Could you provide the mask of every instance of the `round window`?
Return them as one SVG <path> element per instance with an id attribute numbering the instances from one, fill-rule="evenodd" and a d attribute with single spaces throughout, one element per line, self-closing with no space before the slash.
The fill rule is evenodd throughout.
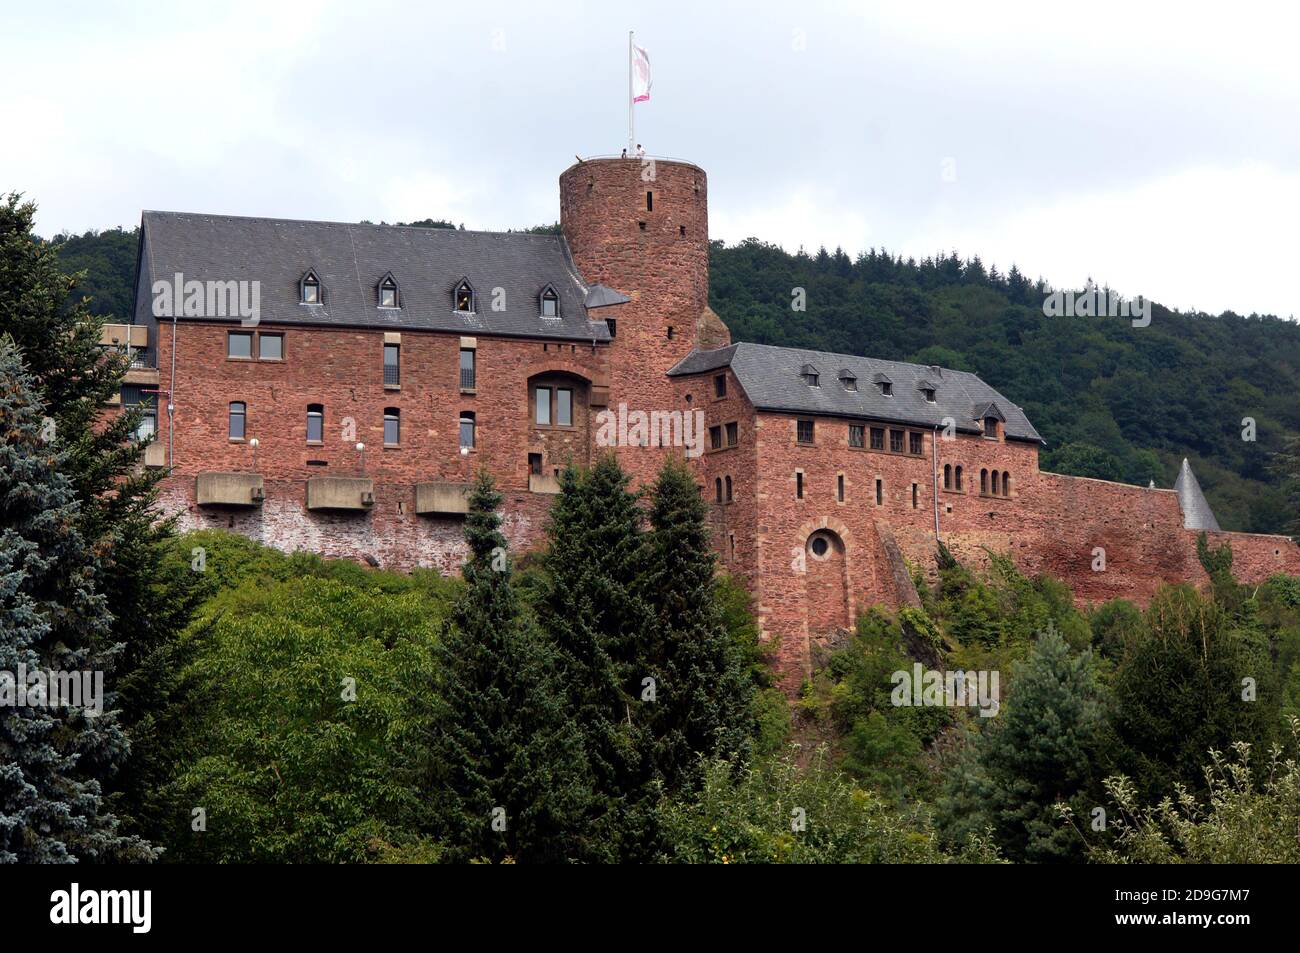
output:
<path id="1" fill-rule="evenodd" d="M 829 551 L 830 547 L 828 539 L 823 536 L 818 536 L 813 538 L 811 545 L 812 554 L 818 558 L 824 558 Z"/>

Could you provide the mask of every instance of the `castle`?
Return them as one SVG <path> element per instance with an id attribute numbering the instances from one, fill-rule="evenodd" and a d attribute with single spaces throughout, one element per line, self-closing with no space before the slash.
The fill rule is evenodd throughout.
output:
<path id="1" fill-rule="evenodd" d="M 1199 531 L 1232 544 L 1238 576 L 1255 581 L 1279 571 L 1300 573 L 1300 550 L 1286 537 L 1221 532 L 1186 462 L 1174 490 L 1147 488 L 1044 472 L 1037 467 L 1041 438 L 1020 407 L 969 372 L 854 356 L 734 342 L 708 303 L 707 177 L 701 167 L 677 161 L 602 158 L 579 161 L 560 175 L 561 234 L 499 233 L 155 212 L 142 215 L 134 324 L 106 327 L 104 340 L 134 349 L 121 404 L 156 402 L 142 429 L 158 434 L 145 462 L 169 468 L 161 499 L 183 529 L 225 527 L 287 551 L 300 548 L 394 568 L 429 566 L 454 573 L 462 558 L 466 488 L 478 468 L 490 470 L 504 494 L 504 530 L 517 549 L 537 544 L 562 466 L 588 463 L 607 443 L 638 485 L 652 479 L 666 453 L 685 453 L 706 496 L 719 563 L 750 587 L 764 635 L 776 639 L 783 683 L 794 690 L 810 668 L 813 647 L 874 602 L 897 606 L 917 601 L 908 566 L 933 567 L 936 539 L 973 561 L 989 550 L 1008 554 L 1026 571 L 1063 577 L 1082 603 L 1122 597 L 1144 603 L 1162 581 L 1205 581 L 1194 546 Z M 602 425 L 618 414 L 654 416 L 656 438 L 614 427 L 624 439 L 601 438 Z"/>

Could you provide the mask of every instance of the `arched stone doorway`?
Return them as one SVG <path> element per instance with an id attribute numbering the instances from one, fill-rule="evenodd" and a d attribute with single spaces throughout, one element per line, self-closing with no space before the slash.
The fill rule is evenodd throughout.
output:
<path id="1" fill-rule="evenodd" d="M 808 634 L 819 634 L 851 626 L 850 609 L 846 576 L 846 553 L 844 541 L 834 530 L 823 527 L 812 532 L 807 538 L 805 545 L 805 599 Z"/>

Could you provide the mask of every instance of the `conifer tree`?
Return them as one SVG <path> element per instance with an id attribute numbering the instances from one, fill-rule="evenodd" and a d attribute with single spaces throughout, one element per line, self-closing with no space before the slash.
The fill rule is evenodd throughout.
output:
<path id="1" fill-rule="evenodd" d="M 464 532 L 471 553 L 462 570 L 466 587 L 435 650 L 438 666 L 434 742 L 437 836 L 448 845 L 448 859 L 465 860 L 480 858 L 551 862 L 584 856 L 584 819 L 590 811 L 590 792 L 579 732 L 555 677 L 553 653 L 543 635 L 524 612 L 511 586 L 511 568 L 497 510 L 502 498 L 485 472 L 478 475 L 472 494 Z"/>
<path id="2" fill-rule="evenodd" d="M 1077 859 L 1082 848 L 1073 829 L 1062 824 L 1056 804 L 1076 800 L 1096 788 L 1095 751 L 1104 720 L 1090 651 L 1073 657 L 1063 637 L 1053 627 L 1041 635 L 1031 655 L 1016 676 L 1014 693 L 998 714 L 987 720 L 959 768 L 952 774 L 938 805 L 939 819 L 947 837 L 956 844 L 991 827 L 997 845 L 1014 861 L 1044 862 Z M 1087 815 L 1084 804 L 1075 804 L 1076 812 Z"/>
<path id="3" fill-rule="evenodd" d="M 79 508 L 70 480 L 57 470 L 63 459 L 48 440 L 44 411 L 11 338 L 0 339 L 0 862 L 62 863 L 153 859 L 155 851 L 139 839 L 119 834 L 117 819 L 104 807 L 100 782 L 120 766 L 129 748 L 114 711 L 115 697 L 108 689 L 118 645 L 107 645 L 112 618 L 99 583 L 99 566 L 91 546 L 78 529 Z M 52 672 L 75 676 L 90 672 L 89 689 L 95 694 L 96 674 L 102 673 L 103 694 L 97 699 L 82 697 L 79 707 L 48 685 L 36 698 L 19 696 L 19 688 L 27 689 L 31 674 Z"/>
<path id="4" fill-rule="evenodd" d="M 682 461 L 670 457 L 662 468 L 652 492 L 644 568 L 639 580 L 645 603 L 653 608 L 640 658 L 645 667 L 637 683 L 651 687 L 644 679 L 653 678 L 653 701 L 642 690 L 640 716 L 653 739 L 652 758 L 656 779 L 671 793 L 694 783 L 702 756 L 743 760 L 749 755 L 753 733 L 752 681 L 736 646 L 731 643 L 715 593 L 715 558 L 710 546 L 704 502 L 692 474 Z"/>

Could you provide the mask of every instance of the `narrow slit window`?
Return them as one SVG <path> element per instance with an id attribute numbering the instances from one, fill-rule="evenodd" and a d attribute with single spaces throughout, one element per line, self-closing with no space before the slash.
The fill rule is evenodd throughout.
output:
<path id="1" fill-rule="evenodd" d="M 796 471 L 796 499 L 804 499 L 804 473 Z"/>

